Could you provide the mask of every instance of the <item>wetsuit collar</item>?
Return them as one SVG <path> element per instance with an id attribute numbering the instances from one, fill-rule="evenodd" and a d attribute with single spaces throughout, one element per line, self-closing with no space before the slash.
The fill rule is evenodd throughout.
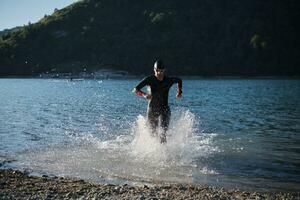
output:
<path id="1" fill-rule="evenodd" d="M 159 80 L 157 76 L 154 75 L 156 79 L 160 82 L 161 82 L 165 79 L 166 75 L 164 75 L 162 80 Z"/>

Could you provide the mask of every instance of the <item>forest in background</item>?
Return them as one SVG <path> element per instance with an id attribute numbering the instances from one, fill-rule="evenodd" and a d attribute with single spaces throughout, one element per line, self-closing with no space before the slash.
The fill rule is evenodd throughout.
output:
<path id="1" fill-rule="evenodd" d="M 226 1 L 208 0 L 83 0 L 59 10 L 55 9 L 52 15 L 46 15 L 37 23 L 29 23 L 24 26 L 0 32 L 0 76 L 34 76 L 45 72 L 66 73 L 79 73 L 83 71 L 95 71 L 101 69 L 108 69 L 123 70 L 133 74 L 146 74 L 152 71 L 153 62 L 157 59 L 162 59 L 165 63 L 169 73 L 179 75 L 219 76 L 223 75 L 236 76 L 300 76 L 300 68 L 299 27 L 298 23 L 300 6 L 296 0 L 283 1 L 279 0 L 247 0 L 243 1 L 237 0 Z"/>

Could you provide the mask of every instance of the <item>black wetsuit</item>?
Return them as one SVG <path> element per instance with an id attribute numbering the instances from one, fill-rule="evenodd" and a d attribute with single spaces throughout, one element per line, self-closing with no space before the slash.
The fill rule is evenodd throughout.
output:
<path id="1" fill-rule="evenodd" d="M 164 131 L 167 131 L 169 124 L 171 112 L 169 107 L 168 104 L 168 98 L 169 90 L 174 83 L 178 83 L 178 85 L 181 91 L 182 84 L 182 80 L 178 78 L 174 77 L 170 77 L 164 76 L 164 80 L 160 81 L 154 75 L 150 75 L 150 76 L 144 78 L 135 88 L 139 92 L 143 87 L 147 85 L 151 88 L 151 92 L 152 98 L 149 102 L 148 107 L 148 120 L 153 131 L 157 128 L 159 119 L 160 116 L 161 118 L 161 125 Z"/>

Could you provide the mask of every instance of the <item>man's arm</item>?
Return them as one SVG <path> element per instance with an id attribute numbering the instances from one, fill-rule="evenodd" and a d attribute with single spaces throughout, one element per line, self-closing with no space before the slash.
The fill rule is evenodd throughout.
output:
<path id="1" fill-rule="evenodd" d="M 149 84 L 149 77 L 145 77 L 133 90 L 134 93 L 138 96 L 148 97 L 146 96 L 149 95 L 141 90 L 144 86 L 145 86 Z"/>
<path id="2" fill-rule="evenodd" d="M 182 80 L 179 78 L 176 77 L 172 78 L 173 83 L 177 83 L 177 93 L 176 98 L 181 98 L 182 96 Z"/>

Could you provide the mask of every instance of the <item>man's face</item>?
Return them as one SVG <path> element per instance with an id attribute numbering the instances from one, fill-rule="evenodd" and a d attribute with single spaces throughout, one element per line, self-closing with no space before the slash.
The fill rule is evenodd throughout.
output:
<path id="1" fill-rule="evenodd" d="M 165 69 L 160 69 L 154 68 L 155 76 L 158 78 L 163 78 L 164 76 Z"/>

